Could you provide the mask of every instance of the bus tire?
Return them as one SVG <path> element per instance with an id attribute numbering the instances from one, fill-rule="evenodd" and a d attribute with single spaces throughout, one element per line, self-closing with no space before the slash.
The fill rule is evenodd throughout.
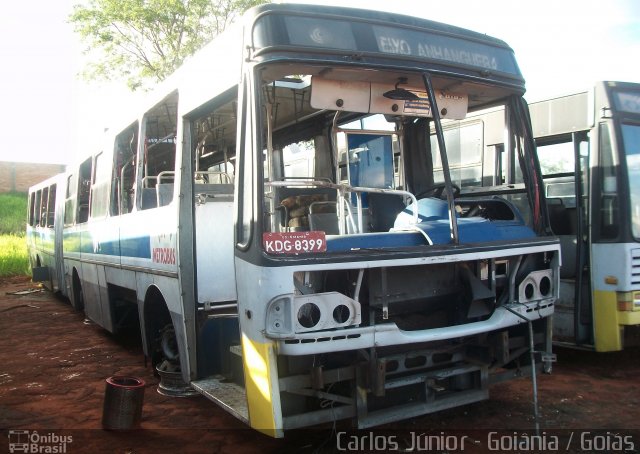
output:
<path id="1" fill-rule="evenodd" d="M 173 324 L 168 324 L 161 330 L 160 345 L 160 349 L 162 353 L 163 358 L 173 363 L 180 364 L 179 352 L 177 344 L 177 341 Z"/>
<path id="2" fill-rule="evenodd" d="M 156 287 L 150 287 L 145 298 L 144 309 L 144 324 L 149 348 L 148 352 L 153 369 L 154 368 L 168 358 L 171 362 L 171 352 L 175 343 L 175 332 L 169 310 L 162 294 Z"/>

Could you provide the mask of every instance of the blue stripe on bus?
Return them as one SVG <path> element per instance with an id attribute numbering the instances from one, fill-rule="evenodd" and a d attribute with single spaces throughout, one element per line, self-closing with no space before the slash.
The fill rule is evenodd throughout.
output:
<path id="1" fill-rule="evenodd" d="M 146 258 L 151 258 L 150 236 L 146 236 L 133 238 L 120 239 L 120 244 L 121 256 L 129 257 Z"/>
<path id="2" fill-rule="evenodd" d="M 146 235 L 138 237 L 101 241 L 95 245 L 89 232 L 64 232 L 64 250 L 68 252 L 75 252 L 126 257 L 151 259 L 150 235 Z"/>

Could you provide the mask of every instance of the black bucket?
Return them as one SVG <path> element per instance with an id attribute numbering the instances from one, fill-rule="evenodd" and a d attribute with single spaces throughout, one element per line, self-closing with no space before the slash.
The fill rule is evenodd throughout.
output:
<path id="1" fill-rule="evenodd" d="M 145 382 L 138 378 L 122 376 L 114 376 L 106 379 L 106 383 L 102 422 L 103 428 L 110 430 L 126 430 L 138 428 L 141 420 L 144 395 Z"/>

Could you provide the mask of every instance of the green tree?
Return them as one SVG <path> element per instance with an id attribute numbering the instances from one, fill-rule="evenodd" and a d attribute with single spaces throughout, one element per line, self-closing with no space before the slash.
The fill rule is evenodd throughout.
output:
<path id="1" fill-rule="evenodd" d="M 269 2 L 265 0 L 90 0 L 84 3 L 75 5 L 69 19 L 87 47 L 86 52 L 90 57 L 83 75 L 86 79 L 103 80 L 118 80 L 125 79 L 132 90 L 145 86 L 145 83 L 162 81 L 176 69 L 182 62 L 221 32 L 242 13 L 250 7 Z"/>

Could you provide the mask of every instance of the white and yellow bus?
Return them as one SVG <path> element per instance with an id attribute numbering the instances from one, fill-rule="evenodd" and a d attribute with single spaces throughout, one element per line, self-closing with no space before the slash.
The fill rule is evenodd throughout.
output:
<path id="1" fill-rule="evenodd" d="M 640 84 L 607 81 L 599 83 L 591 90 L 530 104 L 532 124 L 542 171 L 551 227 L 562 243 L 562 259 L 560 297 L 554 318 L 554 329 L 557 341 L 602 351 L 617 351 L 624 347 L 626 341 L 639 340 L 640 309 Z"/>
<path id="2" fill-rule="evenodd" d="M 240 24 L 214 40 L 157 90 L 141 110 L 122 108 L 120 126 L 111 129 L 104 146 L 63 175 L 58 193 L 64 284 L 61 289 L 89 318 L 113 333 L 129 322 L 139 323 L 145 353 L 156 367 L 181 371 L 182 380 L 254 428 L 275 437 L 286 431 L 347 418 L 368 427 L 487 399 L 491 382 L 520 375 L 531 364 L 530 345 L 538 352 L 551 352 L 551 318 L 560 287 L 558 239 L 550 235 L 542 183 L 524 93 L 526 88 L 512 51 L 504 41 L 440 23 L 387 13 L 325 6 L 270 4 L 250 10 Z M 551 357 L 536 354 L 536 364 Z"/>

